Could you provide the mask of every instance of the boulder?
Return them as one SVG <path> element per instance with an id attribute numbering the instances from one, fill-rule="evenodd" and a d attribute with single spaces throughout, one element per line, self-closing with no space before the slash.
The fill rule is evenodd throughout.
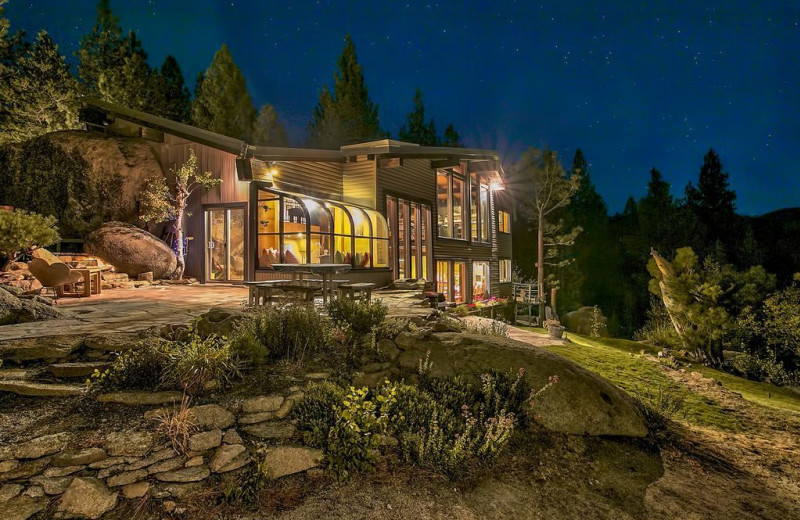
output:
<path id="1" fill-rule="evenodd" d="M 32 517 L 47 507 L 49 500 L 43 497 L 39 498 L 33 498 L 26 496 L 17 496 L 3 503 L 0 503 L 0 517 L 4 520 L 26 520 Z"/>
<path id="2" fill-rule="evenodd" d="M 19 495 L 24 489 L 22 485 L 18 484 L 5 484 L 0 487 L 0 503 L 6 502 Z"/>
<path id="3" fill-rule="evenodd" d="M 86 251 L 99 257 L 114 266 L 117 272 L 125 273 L 132 277 L 138 277 L 139 273 L 151 272 L 156 279 L 167 278 L 173 274 L 177 267 L 177 261 L 174 252 L 160 239 L 144 230 L 132 225 L 121 222 L 110 222 L 101 226 L 86 237 L 85 242 Z"/>
<path id="4" fill-rule="evenodd" d="M 534 410 L 542 425 L 551 430 L 568 434 L 637 437 L 644 437 L 647 433 L 646 422 L 629 395 L 598 375 L 542 348 L 507 338 L 459 333 L 442 333 L 417 341 L 400 354 L 398 360 L 401 370 L 410 375 L 417 372 L 420 361 L 430 352 L 431 376 L 438 377 L 459 374 L 474 378 L 491 369 L 516 371 L 523 367 L 525 376 L 534 390 L 546 385 L 550 376 L 558 376 L 558 383 L 537 397 Z"/>
<path id="5" fill-rule="evenodd" d="M 126 486 L 146 479 L 148 475 L 148 470 L 140 469 L 141 470 L 128 471 L 117 474 L 108 478 L 107 485 L 110 487 Z"/>
<path id="6" fill-rule="evenodd" d="M 277 479 L 289 475 L 305 471 L 317 467 L 323 458 L 323 453 L 321 450 L 303 447 L 283 446 L 279 446 L 268 451 L 265 456 L 264 464 L 270 477 Z"/>
<path id="7" fill-rule="evenodd" d="M 16 324 L 53 319 L 63 318 L 65 316 L 57 309 L 44 303 L 30 299 L 22 299 L 7 290 L 0 290 L 0 325 Z"/>
<path id="8" fill-rule="evenodd" d="M 592 324 L 594 320 L 595 307 L 586 306 L 578 309 L 578 310 L 567 313 L 562 316 L 560 321 L 567 331 L 584 335 L 592 335 Z M 599 316 L 601 317 L 601 322 L 598 328 L 597 334 L 602 337 L 607 337 L 608 335 L 605 318 L 602 314 L 598 307 Z"/>
<path id="9" fill-rule="evenodd" d="M 198 334 L 202 337 L 207 337 L 213 334 L 220 336 L 230 337 L 236 325 L 242 318 L 244 314 L 237 312 L 233 312 L 218 308 L 212 308 L 207 312 L 199 315 L 196 319 L 194 325 Z"/>
<path id="10" fill-rule="evenodd" d="M 42 476 L 31 479 L 31 483 L 35 484 L 42 488 L 45 494 L 50 495 L 58 495 L 63 493 L 70 484 L 73 478 L 69 476 L 57 477 L 44 477 Z"/>
<path id="11" fill-rule="evenodd" d="M 3 482 L 28 478 L 41 473 L 47 466 L 50 460 L 48 457 L 27 461 L 22 463 L 10 471 L 0 474 L 0 482 Z"/>
<path id="12" fill-rule="evenodd" d="M 56 507 L 57 511 L 63 513 L 64 518 L 82 518 L 97 519 L 117 505 L 118 493 L 109 491 L 105 484 L 96 478 L 84 477 L 76 477 L 61 497 Z"/>
<path id="13" fill-rule="evenodd" d="M 60 359 L 68 356 L 83 345 L 84 339 L 80 336 L 62 335 L 64 336 L 55 336 L 24 338 L 0 342 L 0 360 L 11 360 L 16 363 L 46 359 Z"/>

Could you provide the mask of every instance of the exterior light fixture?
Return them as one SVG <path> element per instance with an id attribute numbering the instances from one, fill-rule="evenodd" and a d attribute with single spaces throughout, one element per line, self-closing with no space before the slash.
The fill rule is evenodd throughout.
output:
<path id="1" fill-rule="evenodd" d="M 493 191 L 502 191 L 506 190 L 504 185 L 501 181 L 497 180 L 493 180 L 490 184 L 490 190 Z"/>

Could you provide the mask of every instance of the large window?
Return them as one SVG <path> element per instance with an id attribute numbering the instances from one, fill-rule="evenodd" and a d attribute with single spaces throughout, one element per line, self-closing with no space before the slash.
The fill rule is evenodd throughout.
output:
<path id="1" fill-rule="evenodd" d="M 355 268 L 386 267 L 388 263 L 388 227 L 383 216 L 372 210 L 330 201 L 324 201 L 302 196 L 262 189 L 258 191 L 257 228 L 257 267 L 268 268 L 277 263 L 349 263 Z"/>
<path id="2" fill-rule="evenodd" d="M 488 299 L 490 295 L 490 289 L 489 285 L 490 275 L 489 262 L 485 261 L 474 261 L 472 266 L 473 270 L 473 288 L 472 299 L 475 301 L 479 301 Z"/>
<path id="3" fill-rule="evenodd" d="M 474 242 L 490 242 L 491 219 L 490 196 L 490 187 L 488 181 L 483 177 L 475 172 L 470 175 L 470 207 L 471 237 Z"/>
<path id="4" fill-rule="evenodd" d="M 489 184 L 481 180 L 480 187 L 480 204 L 481 226 L 481 240 L 486 243 L 490 240 L 491 218 L 489 200 Z"/>
<path id="5" fill-rule="evenodd" d="M 421 279 L 430 280 L 432 271 L 432 249 L 430 228 L 431 224 L 431 211 L 430 206 L 388 196 L 387 201 L 387 209 L 391 239 L 392 265 L 395 279 Z"/>
<path id="6" fill-rule="evenodd" d="M 445 260 L 436 262 L 437 271 L 436 274 L 436 291 L 444 294 L 447 301 L 458 303 L 464 303 L 466 300 L 465 286 L 466 276 L 466 262 Z"/>
<path id="7" fill-rule="evenodd" d="M 461 174 L 451 168 L 447 170 L 438 170 L 436 178 L 437 182 L 437 209 L 438 237 L 467 240 L 467 222 L 466 218 L 467 190 L 465 179 Z"/>

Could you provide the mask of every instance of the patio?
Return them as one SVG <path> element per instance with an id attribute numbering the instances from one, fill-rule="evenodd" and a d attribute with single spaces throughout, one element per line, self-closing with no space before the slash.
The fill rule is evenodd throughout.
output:
<path id="1" fill-rule="evenodd" d="M 0 341 L 36 337 L 121 332 L 132 332 L 155 326 L 178 323 L 189 323 L 194 317 L 215 307 L 231 310 L 241 310 L 247 305 L 248 289 L 240 285 L 218 284 L 200 285 L 177 285 L 155 286 L 130 289 L 107 290 L 90 298 L 63 298 L 58 300 L 57 308 L 67 315 L 64 319 L 0 326 Z M 419 300 L 415 291 L 389 290 L 375 290 L 372 295 L 373 299 L 380 299 L 389 306 L 389 316 L 423 316 L 430 312 L 429 308 L 418 304 Z"/>

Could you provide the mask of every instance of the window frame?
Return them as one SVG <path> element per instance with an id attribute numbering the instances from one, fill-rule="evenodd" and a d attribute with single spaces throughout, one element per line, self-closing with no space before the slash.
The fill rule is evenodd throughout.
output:
<path id="1" fill-rule="evenodd" d="M 438 168 L 436 171 L 436 198 L 437 220 L 437 238 L 441 239 L 456 240 L 466 242 L 470 241 L 471 231 L 467 228 L 470 227 L 470 206 L 469 202 L 470 194 L 470 187 L 469 176 L 458 171 L 452 168 Z M 454 179 L 461 183 L 460 213 L 461 229 L 461 236 L 455 237 L 455 230 Z M 439 207 L 440 187 L 439 179 L 445 175 L 447 178 L 446 188 L 447 190 L 446 213 L 444 216 L 446 220 L 443 226 L 442 225 L 442 214 Z M 442 235 L 441 232 L 442 227 L 446 230 L 447 235 Z"/>
<path id="2" fill-rule="evenodd" d="M 504 234 L 510 234 L 510 212 L 502 210 L 498 210 L 498 232 Z"/>
<path id="3" fill-rule="evenodd" d="M 498 277 L 499 283 L 512 283 L 512 264 L 510 258 L 498 258 Z"/>

